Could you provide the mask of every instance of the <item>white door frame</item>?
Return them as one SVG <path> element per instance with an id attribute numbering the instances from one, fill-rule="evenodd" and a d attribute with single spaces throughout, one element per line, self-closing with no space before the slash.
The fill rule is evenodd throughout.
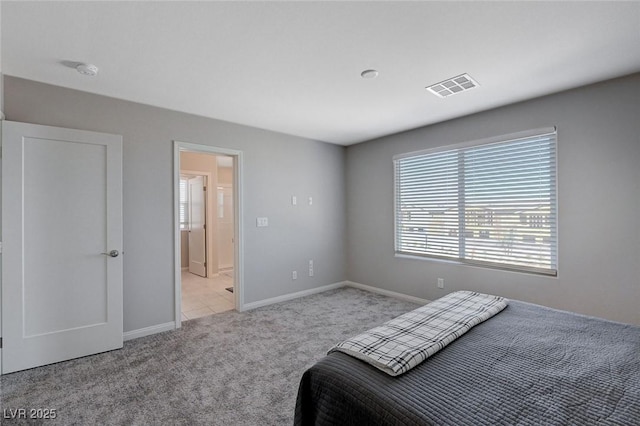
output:
<path id="1" fill-rule="evenodd" d="M 233 175 L 233 194 L 235 202 L 234 207 L 234 239 L 237 243 L 234 248 L 234 277 L 235 309 L 240 312 L 245 311 L 244 294 L 244 242 L 242 216 L 243 200 L 242 196 L 243 180 L 243 151 L 178 141 L 174 141 L 174 171 L 173 175 L 174 193 L 174 275 L 175 297 L 175 320 L 176 328 L 181 328 L 181 264 L 179 202 L 180 158 L 180 152 L 190 152 L 229 156 L 233 157 L 234 166 Z"/>

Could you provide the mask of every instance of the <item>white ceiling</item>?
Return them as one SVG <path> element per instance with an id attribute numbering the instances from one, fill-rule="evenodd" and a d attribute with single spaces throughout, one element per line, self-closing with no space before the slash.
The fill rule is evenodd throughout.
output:
<path id="1" fill-rule="evenodd" d="M 2 73 L 9 75 L 343 145 L 347 145 L 578 86 L 640 71 L 640 2 L 202 2 L 23 2 L 1 1 Z M 424 87 L 463 73 L 469 73 L 481 87 L 444 99 L 437 98 Z M 101 69 L 98 77 L 85 77 L 60 62 L 79 61 L 94 63 Z M 380 72 L 378 79 L 361 79 L 360 72 L 372 68 Z"/>

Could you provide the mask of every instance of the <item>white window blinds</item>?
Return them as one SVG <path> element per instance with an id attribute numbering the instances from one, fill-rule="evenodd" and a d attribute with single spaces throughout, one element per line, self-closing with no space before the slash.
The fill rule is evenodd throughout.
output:
<path id="1" fill-rule="evenodd" d="M 189 230 L 189 213 L 188 184 L 188 178 L 181 176 L 179 182 L 180 199 L 179 202 L 180 229 Z"/>
<path id="2" fill-rule="evenodd" d="M 401 254 L 453 260 L 479 265 L 552 275 L 557 275 L 556 147 L 556 129 L 547 129 L 493 141 L 398 156 L 394 158 L 395 173 L 396 253 Z"/>

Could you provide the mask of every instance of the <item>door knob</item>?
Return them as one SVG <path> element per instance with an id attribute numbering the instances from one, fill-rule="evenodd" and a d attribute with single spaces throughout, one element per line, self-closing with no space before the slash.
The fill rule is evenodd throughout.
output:
<path id="1" fill-rule="evenodd" d="M 119 253 L 118 250 L 112 250 L 108 253 L 101 253 L 102 255 L 106 255 L 112 257 L 118 257 Z"/>

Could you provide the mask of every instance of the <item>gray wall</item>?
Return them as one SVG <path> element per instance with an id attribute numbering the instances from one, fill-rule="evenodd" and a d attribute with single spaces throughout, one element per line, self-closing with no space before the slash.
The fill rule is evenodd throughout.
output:
<path id="1" fill-rule="evenodd" d="M 466 289 L 489 293 L 640 325 L 640 75 L 634 75 L 485 112 L 348 147 L 346 164 L 347 176 L 347 228 L 348 278 L 352 281 L 428 299 L 435 299 L 453 290 Z M 559 277 L 553 278 L 424 260 L 394 258 L 393 174 L 392 155 L 547 126 L 558 126 Z M 437 277 L 445 278 L 445 289 L 436 288 Z"/>
<path id="2" fill-rule="evenodd" d="M 345 280 L 345 234 L 344 147 L 181 113 L 5 76 L 4 87 L 5 112 L 8 120 L 112 133 L 123 135 L 124 178 L 124 330 L 129 331 L 174 321 L 173 140 L 240 150 L 244 152 L 244 176 L 245 302 L 249 303 Z M 291 206 L 291 195 L 297 195 L 300 200 L 313 196 L 313 205 Z M 269 228 L 256 228 L 255 222 L 257 216 L 269 217 Z M 314 260 L 315 277 L 309 278 L 305 272 L 310 258 Z M 298 280 L 291 281 L 291 272 L 298 269 Z"/>
<path id="3" fill-rule="evenodd" d="M 125 332 L 173 321 L 173 247 L 172 140 L 244 150 L 245 160 L 244 212 L 245 240 L 245 291 L 247 303 L 349 279 L 353 281 L 432 300 L 455 289 L 472 289 L 640 325 L 640 134 L 640 73 L 628 77 L 529 101 L 349 147 L 344 148 L 318 142 L 5 76 L 4 87 L 5 112 L 9 120 L 115 133 L 124 136 Z M 559 176 L 559 278 L 551 278 L 429 261 L 394 258 L 393 252 L 393 191 L 392 158 L 394 154 L 553 125 L 558 126 Z M 269 216 L 269 228 L 255 228 L 256 216 Z M 315 260 L 315 278 L 306 277 L 307 259 Z M 445 290 L 436 289 L 437 277 L 445 278 Z M 299 205 L 293 208 L 290 203 L 290 195 L 298 195 Z M 298 269 L 299 280 L 291 281 L 291 270 Z M 304 202 L 309 195 L 314 197 L 313 207 Z"/>

